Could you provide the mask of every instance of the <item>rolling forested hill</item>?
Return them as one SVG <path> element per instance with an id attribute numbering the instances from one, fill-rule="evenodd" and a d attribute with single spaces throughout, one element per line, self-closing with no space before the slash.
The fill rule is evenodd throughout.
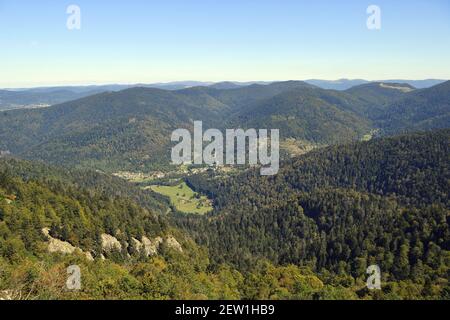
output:
<path id="1" fill-rule="evenodd" d="M 104 93 L 49 108 L 37 110 L 21 110 L 2 112 L 0 122 L 1 149 L 29 158 L 43 160 L 53 163 L 73 164 L 93 168 L 118 170 L 122 169 L 141 168 L 146 162 L 156 166 L 163 161 L 166 166 L 169 161 L 168 147 L 172 130 L 182 127 L 186 127 L 191 123 L 191 119 L 217 117 L 216 107 L 209 105 L 203 108 L 201 103 L 195 104 L 187 99 L 183 99 L 170 91 L 144 88 L 134 88 L 115 93 Z"/>
<path id="2" fill-rule="evenodd" d="M 229 127 L 259 128 L 280 129 L 281 138 L 293 138 L 315 143 L 334 143 L 357 140 L 370 131 L 371 127 L 370 122 L 351 111 L 358 101 L 349 96 L 338 92 L 322 90 L 314 88 L 298 88 L 262 101 L 240 110 L 230 119 Z"/>
<path id="3" fill-rule="evenodd" d="M 351 275 L 356 278 L 363 277 L 367 266 L 371 264 L 380 265 L 385 281 L 410 281 L 417 284 L 414 290 L 448 289 L 450 237 L 449 223 L 450 211 L 449 192 L 450 170 L 450 130 L 407 135 L 327 148 L 309 153 L 284 164 L 277 175 L 272 177 L 261 177 L 255 169 L 233 178 L 218 178 L 200 175 L 189 178 L 188 183 L 197 190 L 208 194 L 214 201 L 216 210 L 204 218 L 177 216 L 177 224 L 190 231 L 199 242 L 208 246 L 215 262 L 230 261 L 243 268 L 253 265 L 258 258 L 268 258 L 275 263 L 308 265 L 318 272 L 333 272 Z"/>
<path id="4" fill-rule="evenodd" d="M 0 167 L 0 299 L 16 299 L 20 300 L 39 299 L 343 299 L 372 298 L 368 292 L 358 292 L 360 285 L 350 284 L 344 287 L 335 284 L 335 276 L 320 277 L 308 268 L 292 265 L 276 266 L 263 259 L 251 269 L 239 270 L 227 264 L 211 264 L 207 250 L 194 243 L 185 232 L 174 227 L 165 215 L 158 213 L 158 207 L 133 186 L 127 183 L 128 191 L 124 190 L 125 182 L 90 172 L 64 169 L 10 159 L 1 159 Z M 67 267 L 75 264 L 81 269 L 82 285 L 79 291 L 66 290 Z M 392 297 L 398 297 L 399 292 L 395 292 Z"/>
<path id="5" fill-rule="evenodd" d="M 207 194 L 214 200 L 215 212 L 203 217 L 176 215 L 171 217 L 162 214 L 166 203 L 155 194 L 146 193 L 123 181 L 99 173 L 66 169 L 12 159 L 0 159 L 0 268 L 0 296 L 8 298 L 69 298 L 224 299 L 357 299 L 448 298 L 449 252 L 449 144 L 450 130 L 434 132 L 400 136 L 318 150 L 285 163 L 276 177 L 261 177 L 254 169 L 234 177 L 196 176 L 187 179 L 190 185 Z M 157 253 L 147 257 L 140 254 L 133 241 L 144 235 L 150 238 L 175 236 L 180 248 L 170 242 L 158 248 Z M 77 293 L 63 290 L 67 266 L 75 263 L 83 269 L 83 289 Z M 366 267 L 371 264 L 379 264 L 382 270 L 383 291 L 369 292 L 365 289 Z M 103 238 L 105 233 L 118 240 L 121 250 L 105 251 Z M 80 249 L 71 254 L 48 251 L 61 243 Z M 47 227 L 50 233 L 50 241 L 41 230 Z M 88 251 L 94 259 L 85 256 Z"/>
<path id="6" fill-rule="evenodd" d="M 86 91 L 80 92 L 75 91 L 68 88 L 55 88 L 44 91 L 26 90 L 21 91 L 0 90 L 0 111 L 27 107 L 30 108 L 42 106 L 47 106 L 73 100 L 101 92 L 97 89 L 92 88 L 92 89 Z"/>
<path id="7" fill-rule="evenodd" d="M 401 83 L 379 83 L 365 84 L 345 91 L 325 90 L 303 82 L 290 81 L 265 85 L 233 86 L 226 83 L 211 87 L 196 87 L 172 91 L 149 88 L 132 88 L 117 92 L 102 93 L 43 109 L 0 111 L 0 153 L 33 160 L 0 159 L 0 269 L 0 288 L 43 298 L 231 298 L 246 299 L 293 298 L 444 298 L 449 296 L 449 162 L 450 129 L 374 139 L 367 142 L 357 142 L 369 133 L 380 132 L 384 136 L 400 132 L 450 127 L 449 82 L 427 89 L 418 90 Z M 214 211 L 203 217 L 179 214 L 167 215 L 169 202 L 159 195 L 92 169 L 110 172 L 126 170 L 143 172 L 167 167 L 170 161 L 170 133 L 177 128 L 191 128 L 193 120 L 202 120 L 205 128 L 279 128 L 282 139 L 329 146 L 292 159 L 284 159 L 278 175 L 263 178 L 253 169 L 229 176 L 210 173 L 187 177 L 186 182 L 197 191 L 207 195 L 214 204 Z M 89 285 L 79 296 L 64 292 L 48 283 L 63 283 L 66 265 L 73 262 L 82 265 Z M 384 289 L 376 294 L 365 291 L 366 266 L 378 263 L 382 269 Z M 47 250 L 51 243 L 76 252 L 70 255 L 61 255 Z M 106 240 L 119 251 L 106 252 L 102 245 Z M 141 256 L 142 245 L 154 254 Z M 86 252 L 95 260 L 86 259 Z"/>
<path id="8" fill-rule="evenodd" d="M 387 83 L 375 82 L 373 83 L 365 84 L 353 87 L 345 91 L 345 92 L 358 99 L 359 99 L 358 108 L 353 110 L 358 114 L 372 120 L 378 116 L 386 113 L 391 103 L 405 97 L 409 93 L 415 90 L 415 88 L 405 83 Z"/>
<path id="9" fill-rule="evenodd" d="M 360 79 L 350 79 L 328 80 L 322 80 L 312 79 L 310 80 L 306 80 L 306 82 L 315 85 L 324 89 L 341 90 L 347 90 L 353 87 L 361 85 L 367 84 L 371 81 Z M 383 83 L 398 83 L 407 84 L 415 88 L 422 89 L 431 87 L 437 85 L 446 81 L 446 80 L 433 79 L 415 80 L 407 80 L 394 79 L 390 80 L 383 80 Z"/>
<path id="10" fill-rule="evenodd" d="M 27 108 L 40 107 L 57 104 L 104 92 L 117 91 L 123 90 L 135 87 L 142 87 L 169 90 L 180 90 L 193 87 L 203 86 L 222 90 L 227 89 L 235 89 L 248 86 L 255 84 L 262 85 L 268 85 L 272 82 L 220 82 L 216 83 L 189 81 L 183 81 L 179 82 L 160 83 L 146 84 L 121 84 L 99 85 L 77 86 L 42 87 L 32 88 L 6 89 L 0 90 L 0 110 L 8 110 L 20 108 Z M 340 90 L 345 90 L 358 85 L 370 83 L 365 80 L 351 80 L 343 79 L 338 81 L 315 80 L 306 80 L 305 83 L 325 89 Z M 431 80 L 388 80 L 384 83 L 406 83 L 417 88 L 427 88 L 444 82 L 444 80 Z"/>
<path id="11" fill-rule="evenodd" d="M 416 90 L 407 84 L 389 83 L 376 83 L 366 84 L 344 91 L 325 90 L 301 81 L 288 81 L 263 85 L 257 84 L 220 89 L 212 87 L 196 87 L 172 91 L 150 88 L 132 88 L 117 92 L 106 92 L 47 108 L 30 110 L 13 110 L 0 112 L 0 149 L 24 158 L 41 160 L 51 163 L 98 169 L 109 172 L 124 170 L 135 171 L 144 171 L 167 168 L 170 163 L 170 133 L 177 128 L 192 128 L 193 120 L 202 120 L 205 128 L 269 128 L 280 129 L 281 137 L 291 142 L 318 145 L 334 144 L 363 139 L 376 129 L 381 129 L 386 134 L 409 130 L 443 128 L 449 125 L 449 82 L 428 89 Z"/>
<path id="12" fill-rule="evenodd" d="M 450 80 L 431 88 L 414 91 L 407 95 L 405 97 L 390 104 L 386 113 L 379 115 L 376 120 L 377 125 L 383 128 L 389 134 L 408 131 L 427 130 L 438 128 L 448 128 L 450 121 Z"/>
<path id="13" fill-rule="evenodd" d="M 157 214 L 161 214 L 166 212 L 168 207 L 165 200 L 155 193 L 150 193 L 128 183 L 122 179 L 95 171 L 87 169 L 73 169 L 66 167 L 51 166 L 41 162 L 20 160 L 12 158 L 0 158 L 0 170 L 4 175 L 17 177 L 25 183 L 31 182 L 31 181 L 54 186 L 58 188 L 65 188 L 82 189 L 91 194 L 107 195 L 109 197 L 113 197 L 126 198 L 142 207 L 147 208 Z"/>
<path id="14" fill-rule="evenodd" d="M 252 103 L 294 88 L 311 86 L 301 82 L 286 82 L 266 86 L 256 85 L 236 89 L 222 90 L 205 87 L 199 87 L 176 91 L 170 91 L 147 88 L 135 88 L 117 92 L 104 93 L 44 109 L 34 110 L 15 110 L 0 112 L 0 150 L 7 150 L 14 154 L 25 158 L 43 160 L 50 163 L 74 165 L 110 171 L 125 170 L 143 170 L 167 166 L 170 161 L 170 137 L 173 130 L 184 127 L 191 128 L 193 120 L 202 120 L 206 126 L 223 127 L 224 119 L 238 109 L 244 108 L 247 103 Z"/>

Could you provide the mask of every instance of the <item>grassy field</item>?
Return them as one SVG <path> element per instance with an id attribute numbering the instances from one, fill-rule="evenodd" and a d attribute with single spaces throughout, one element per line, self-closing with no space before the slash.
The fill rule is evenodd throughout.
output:
<path id="1" fill-rule="evenodd" d="M 305 154 L 315 149 L 316 148 L 321 147 L 321 145 L 313 144 L 306 141 L 298 140 L 292 138 L 288 138 L 280 143 L 280 148 L 285 151 L 291 156 L 297 156 Z"/>
<path id="2" fill-rule="evenodd" d="M 201 196 L 197 193 L 192 190 L 185 182 L 179 184 L 174 186 L 164 186 L 154 185 L 149 187 L 153 191 L 158 193 L 169 197 L 171 202 L 176 208 L 178 211 L 186 213 L 200 214 L 202 215 L 211 211 L 212 207 L 210 200 L 205 196 Z"/>

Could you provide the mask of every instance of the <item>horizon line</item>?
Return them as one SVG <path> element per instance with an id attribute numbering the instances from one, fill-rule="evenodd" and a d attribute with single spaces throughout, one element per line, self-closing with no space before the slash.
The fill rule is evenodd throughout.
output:
<path id="1" fill-rule="evenodd" d="M 331 82 L 346 81 L 361 81 L 372 82 L 395 81 L 401 80 L 402 81 L 449 81 L 450 79 L 432 78 L 414 78 L 410 79 L 402 78 L 398 78 L 378 79 L 370 80 L 363 78 L 345 78 L 331 79 L 310 78 L 306 79 L 297 79 L 275 80 L 251 80 L 245 81 L 225 80 L 219 81 L 197 80 L 181 80 L 169 81 L 147 82 L 149 83 L 141 82 L 102 82 L 97 83 L 95 82 L 78 84 L 74 83 L 62 84 L 46 84 L 27 86 L 9 86 L 0 88 L 2 90 L 10 90 L 46 88 L 71 87 L 85 87 L 118 86 L 139 86 L 143 85 L 147 86 L 152 85 L 164 85 L 190 83 L 201 83 L 211 85 L 228 82 L 237 84 L 256 83 L 265 83 L 269 84 L 278 82 L 299 81 L 307 82 L 310 81 L 327 81 Z"/>

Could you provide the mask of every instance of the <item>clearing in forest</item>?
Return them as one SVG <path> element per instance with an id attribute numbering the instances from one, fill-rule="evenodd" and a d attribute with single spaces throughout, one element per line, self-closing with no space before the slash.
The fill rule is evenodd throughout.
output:
<path id="1" fill-rule="evenodd" d="M 158 193 L 169 197 L 172 204 L 179 211 L 185 213 L 201 214 L 202 215 L 212 211 L 212 207 L 211 202 L 206 196 L 202 196 L 194 191 L 184 182 L 173 186 L 164 186 L 156 185 L 150 186 L 150 189 Z"/>

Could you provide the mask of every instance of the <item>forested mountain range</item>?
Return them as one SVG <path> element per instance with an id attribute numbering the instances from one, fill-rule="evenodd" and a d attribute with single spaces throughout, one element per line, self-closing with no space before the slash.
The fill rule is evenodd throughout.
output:
<path id="1" fill-rule="evenodd" d="M 415 90 L 415 88 L 405 83 L 389 83 L 375 82 L 373 83 L 365 84 L 353 87 L 345 91 L 347 93 L 359 100 L 357 107 L 354 111 L 361 116 L 366 117 L 372 120 L 378 116 L 386 113 L 390 106 L 393 102 L 405 97 L 411 92 Z"/>
<path id="2" fill-rule="evenodd" d="M 132 88 L 117 92 L 102 93 L 47 108 L 28 110 L 13 110 L 0 112 L 0 149 L 24 158 L 42 160 L 52 163 L 92 168 L 110 172 L 119 170 L 142 171 L 165 168 L 170 161 L 170 137 L 173 130 L 179 128 L 192 128 L 193 120 L 203 120 L 205 128 L 278 128 L 282 137 L 298 143 L 325 145 L 360 140 L 375 130 L 387 134 L 409 130 L 443 128 L 449 125 L 449 82 L 427 89 L 416 90 L 407 84 L 391 83 L 375 83 L 367 84 L 344 91 L 325 90 L 301 81 L 286 81 L 266 85 L 260 84 L 222 89 L 211 87 L 194 87 L 172 91 L 150 88 Z"/>
<path id="3" fill-rule="evenodd" d="M 431 88 L 414 91 L 402 98 L 391 103 L 385 113 L 381 114 L 376 118 L 375 123 L 384 128 L 386 132 L 391 134 L 400 132 L 409 131 L 427 130 L 437 128 L 449 128 L 450 112 L 449 108 L 450 102 L 450 80 Z"/>
<path id="4" fill-rule="evenodd" d="M 367 292 L 357 292 L 362 285 L 352 282 L 345 286 L 336 285 L 335 275 L 318 276 L 310 268 L 292 265 L 276 266 L 264 258 L 251 268 L 239 269 L 228 264 L 211 264 L 207 249 L 194 243 L 185 232 L 174 227 L 166 216 L 158 212 L 158 199 L 147 200 L 155 195 L 146 194 L 136 187 L 118 179 L 88 171 L 71 170 L 12 159 L 0 159 L 0 299 L 16 299 L 20 300 L 37 299 L 352 299 L 373 297 Z M 67 267 L 75 264 L 80 267 L 82 275 L 82 286 L 80 291 L 66 290 Z M 402 291 L 391 292 L 391 298 L 401 297 Z"/>
<path id="5" fill-rule="evenodd" d="M 230 261 L 242 268 L 247 268 L 263 257 L 277 264 L 291 263 L 310 266 L 317 272 L 332 272 L 351 275 L 356 278 L 364 277 L 367 265 L 378 264 L 383 271 L 384 281 L 400 281 L 409 280 L 417 284 L 413 290 L 448 290 L 450 237 L 449 222 L 450 134 L 448 130 L 406 135 L 325 148 L 294 159 L 284 164 L 277 176 L 262 178 L 255 169 L 234 177 L 220 178 L 212 176 L 199 175 L 188 178 L 188 184 L 214 199 L 215 211 L 206 217 L 178 216 L 174 219 L 178 225 L 189 231 L 199 242 L 208 246 L 212 257 L 217 262 Z"/>
<path id="6" fill-rule="evenodd" d="M 40 107 L 62 103 L 98 93 L 123 90 L 135 87 L 139 87 L 154 88 L 168 90 L 179 90 L 199 86 L 208 87 L 219 89 L 234 89 L 255 84 L 267 85 L 273 83 L 268 81 L 238 82 L 227 81 L 214 83 L 212 82 L 188 81 L 146 84 L 121 84 L 99 85 L 75 86 L 42 87 L 32 88 L 0 89 L 0 110 L 6 110 L 20 108 Z M 352 80 L 344 79 L 333 81 L 310 79 L 305 82 L 323 89 L 342 90 L 346 90 L 354 86 L 370 83 L 368 80 Z M 430 80 L 387 80 L 382 82 L 389 83 L 404 83 L 420 89 L 430 87 L 445 82 L 442 80 L 428 79 Z"/>
<path id="7" fill-rule="evenodd" d="M 370 131 L 371 127 L 369 122 L 352 111 L 352 108 L 358 101 L 352 97 L 335 91 L 331 91 L 314 88 L 298 88 L 285 93 L 278 94 L 273 97 L 251 105 L 238 111 L 231 117 L 229 127 L 260 128 L 280 129 L 281 138 L 293 138 L 315 143 L 333 143 L 356 140 Z"/>
<path id="8" fill-rule="evenodd" d="M 119 91 L 136 87 L 142 87 L 155 88 L 169 90 L 179 90 L 189 87 L 202 85 L 206 86 L 211 83 L 187 81 L 186 82 L 158 83 L 148 85 L 142 84 L 129 85 L 123 84 L 76 86 L 43 87 L 31 88 L 6 89 L 0 90 L 0 110 L 41 107 L 58 104 L 100 93 Z"/>
<path id="9" fill-rule="evenodd" d="M 0 110 L 5 110 L 25 108 L 32 108 L 43 107 L 81 98 L 101 92 L 94 89 L 92 90 L 82 92 L 78 92 L 63 88 L 54 88 L 54 89 L 45 91 L 31 90 L 20 91 L 4 90 L 0 90 Z"/>
<path id="10" fill-rule="evenodd" d="M 225 299 L 415 299 L 419 298 L 444 299 L 449 298 L 450 233 L 449 229 L 450 133 L 449 129 L 424 133 L 418 133 L 324 148 L 293 159 L 283 164 L 278 175 L 264 178 L 254 169 L 235 176 L 218 177 L 211 173 L 189 177 L 186 181 L 195 189 L 208 195 L 214 202 L 215 210 L 204 217 L 181 214 L 165 215 L 166 201 L 150 191 L 144 191 L 119 179 L 92 171 L 61 168 L 38 163 L 12 159 L 0 159 L 0 285 L 6 298 L 70 298 Z M 139 239 L 144 235 L 150 238 L 174 236 L 181 247 L 161 245 L 155 254 L 147 256 L 141 254 L 133 239 Z M 63 290 L 67 265 L 74 263 L 82 267 L 84 288 L 78 292 Z M 382 291 L 369 292 L 365 287 L 366 266 L 379 263 L 382 271 Z M 84 251 L 66 254 L 48 252 L 52 243 L 63 241 Z M 102 240 L 105 233 L 116 239 L 122 246 L 111 251 L 106 251 Z M 47 227 L 52 238 L 48 240 L 41 230 Z M 84 256 L 88 252 L 93 256 L 93 260 Z"/>
<path id="11" fill-rule="evenodd" d="M 355 86 L 366 84 L 373 82 L 394 83 L 404 83 L 416 88 L 421 89 L 428 88 L 437 85 L 446 81 L 446 80 L 433 79 L 417 80 L 405 80 L 395 79 L 387 80 L 369 81 L 361 79 L 350 79 L 328 80 L 311 79 L 305 81 L 309 83 L 315 85 L 324 89 L 341 90 L 347 90 Z"/>
<path id="12" fill-rule="evenodd" d="M 110 197 L 126 198 L 142 207 L 149 209 L 158 214 L 162 214 L 166 212 L 168 207 L 167 202 L 156 193 L 150 193 L 132 185 L 120 178 L 109 175 L 88 169 L 74 169 L 66 167 L 52 166 L 41 162 L 20 160 L 13 158 L 6 157 L 0 159 L 0 170 L 4 176 L 16 177 L 25 183 L 35 182 L 49 186 L 55 186 L 58 188 L 79 189 L 84 190 L 90 194 L 95 194 L 104 195 Z"/>

